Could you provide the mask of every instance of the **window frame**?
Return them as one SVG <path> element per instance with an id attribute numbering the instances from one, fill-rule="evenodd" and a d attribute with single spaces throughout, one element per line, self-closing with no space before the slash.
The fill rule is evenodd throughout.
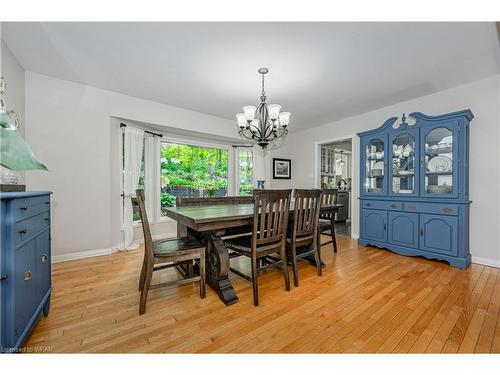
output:
<path id="1" fill-rule="evenodd" d="M 234 146 L 235 154 L 235 161 L 234 165 L 235 173 L 235 184 L 234 195 L 240 195 L 241 172 L 240 159 L 240 153 L 244 152 L 248 152 L 252 154 L 252 186 L 255 186 L 255 153 L 253 147 L 242 147 Z"/>

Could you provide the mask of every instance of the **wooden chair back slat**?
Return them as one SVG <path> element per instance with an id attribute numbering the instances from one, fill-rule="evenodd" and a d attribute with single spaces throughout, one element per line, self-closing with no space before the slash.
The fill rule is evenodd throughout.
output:
<path id="1" fill-rule="evenodd" d="M 323 205 L 332 205 L 337 203 L 337 201 L 338 189 L 323 189 L 322 191 L 322 195 L 321 199 Z M 321 214 L 321 219 L 325 219 L 330 220 L 336 214 L 331 212 L 326 212 Z"/>
<path id="2" fill-rule="evenodd" d="M 287 226 L 290 204 L 291 190 L 270 190 L 254 189 L 254 212 L 253 237 L 252 246 L 268 244 L 283 241 L 286 237 Z"/>
<path id="3" fill-rule="evenodd" d="M 144 192 L 141 188 L 136 191 L 136 204 L 138 205 L 143 231 L 146 257 L 151 260 L 154 258 L 153 243 L 151 232 L 147 215 L 145 205 L 145 199 Z"/>
<path id="4" fill-rule="evenodd" d="M 321 205 L 321 190 L 317 189 L 295 189 L 294 192 L 295 203 L 294 212 L 294 218 L 292 230 L 292 235 L 294 239 L 299 237 L 312 236 L 317 230 Z"/>

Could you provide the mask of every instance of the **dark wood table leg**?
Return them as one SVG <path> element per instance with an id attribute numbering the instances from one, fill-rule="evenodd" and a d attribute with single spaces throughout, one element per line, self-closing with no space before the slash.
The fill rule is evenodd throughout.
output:
<path id="1" fill-rule="evenodd" d="M 206 264 L 206 281 L 218 294 L 220 299 L 227 305 L 231 305 L 238 302 L 238 298 L 229 278 L 230 259 L 228 251 L 221 237 L 216 233 L 210 232 L 209 235 L 207 247 Z"/>
<path id="2" fill-rule="evenodd" d="M 333 214 L 331 220 L 331 235 L 333 243 L 334 252 L 336 253 L 337 251 L 337 245 L 335 227 L 335 214 Z"/>

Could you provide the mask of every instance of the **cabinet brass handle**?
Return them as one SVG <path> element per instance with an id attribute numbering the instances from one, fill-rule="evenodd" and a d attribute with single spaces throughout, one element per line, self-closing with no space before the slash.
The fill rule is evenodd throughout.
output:
<path id="1" fill-rule="evenodd" d="M 22 211 L 26 211 L 28 208 L 27 206 L 22 206 L 24 207 L 20 207 L 21 212 Z"/>
<path id="2" fill-rule="evenodd" d="M 32 275 L 31 271 L 27 270 L 29 271 L 25 271 L 23 275 L 24 277 L 24 281 L 29 281 L 31 279 Z"/>
<path id="3" fill-rule="evenodd" d="M 23 235 L 27 233 L 27 229 L 26 228 L 24 229 L 19 231 L 19 234 Z"/>
<path id="4" fill-rule="evenodd" d="M 417 209 L 416 208 L 416 206 L 415 205 L 412 205 L 408 206 L 408 209 L 413 210 Z"/>
<path id="5" fill-rule="evenodd" d="M 41 262 L 43 263 L 47 262 L 48 258 L 49 257 L 45 254 L 44 253 L 41 257 Z"/>
<path id="6" fill-rule="evenodd" d="M 446 207 L 442 209 L 443 212 L 448 213 L 452 212 L 452 209 L 447 207 Z"/>

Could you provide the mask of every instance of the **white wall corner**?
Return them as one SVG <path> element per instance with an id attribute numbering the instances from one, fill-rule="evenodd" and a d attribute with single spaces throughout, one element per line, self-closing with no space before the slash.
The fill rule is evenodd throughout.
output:
<path id="1" fill-rule="evenodd" d="M 491 259 L 487 258 L 472 256 L 471 259 L 472 263 L 489 266 L 491 267 L 500 268 L 500 260 Z"/>

